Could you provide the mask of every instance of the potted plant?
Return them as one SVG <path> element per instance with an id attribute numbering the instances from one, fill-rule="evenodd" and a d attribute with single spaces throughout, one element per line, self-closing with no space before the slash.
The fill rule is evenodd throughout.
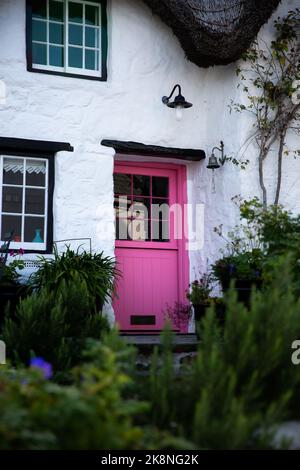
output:
<path id="1" fill-rule="evenodd" d="M 232 281 L 233 281 L 238 294 L 238 299 L 246 303 L 249 302 L 251 291 L 253 287 L 260 288 L 262 285 L 262 275 L 264 260 L 264 255 L 260 249 L 252 249 L 254 250 L 224 256 L 218 260 L 212 265 L 212 269 L 215 279 L 219 281 L 224 292 L 228 290 Z"/>
<path id="2" fill-rule="evenodd" d="M 165 314 L 165 320 L 171 323 L 175 331 L 179 331 L 181 333 L 188 333 L 189 321 L 191 317 L 191 310 L 190 305 L 178 302 L 172 307 L 168 305 Z"/>
<path id="3" fill-rule="evenodd" d="M 253 286 L 260 289 L 262 285 L 264 267 L 267 257 L 266 244 L 262 238 L 263 220 L 263 216 L 259 217 L 260 206 L 259 202 L 255 199 L 248 201 L 244 201 L 238 196 L 232 199 L 239 209 L 240 217 L 240 224 L 237 225 L 224 236 L 222 225 L 214 228 L 214 232 L 222 238 L 227 243 L 221 252 L 223 256 L 212 265 L 212 271 L 215 279 L 219 281 L 224 292 L 228 289 L 232 281 L 233 281 L 238 294 L 238 299 L 248 304 Z"/>
<path id="4" fill-rule="evenodd" d="M 209 274 L 205 274 L 198 280 L 194 280 L 190 285 L 190 290 L 186 293 L 187 298 L 193 306 L 194 311 L 195 321 L 199 321 L 205 314 L 206 309 L 210 304 L 210 294 L 212 290 L 211 284 L 212 280 L 212 276 Z"/>

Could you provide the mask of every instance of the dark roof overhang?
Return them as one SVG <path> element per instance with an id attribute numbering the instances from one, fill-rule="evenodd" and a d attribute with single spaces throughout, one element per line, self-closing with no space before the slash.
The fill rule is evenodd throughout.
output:
<path id="1" fill-rule="evenodd" d="M 281 0 L 215 0 L 211 1 L 205 0 L 143 0 L 150 8 L 156 14 L 171 28 L 178 39 L 188 59 L 201 67 L 207 67 L 215 65 L 224 65 L 238 60 L 247 49 L 256 37 L 260 29 L 268 20 L 279 4 Z"/>
<path id="2" fill-rule="evenodd" d="M 154 145 L 146 145 L 142 143 L 122 141 L 116 140 L 105 139 L 101 141 L 102 146 L 111 147 L 115 149 L 116 153 L 121 154 L 130 155 L 147 156 L 169 158 L 178 159 L 188 161 L 200 161 L 205 159 L 205 154 L 204 150 L 167 147 Z"/>
<path id="3" fill-rule="evenodd" d="M 10 153 L 15 151 L 20 152 L 29 152 L 33 154 L 44 154 L 42 153 L 50 154 L 54 154 L 58 152 L 63 151 L 73 152 L 73 147 L 69 143 L 61 142 L 38 140 L 24 139 L 8 137 L 0 137 L 0 153 L 10 152 Z"/>

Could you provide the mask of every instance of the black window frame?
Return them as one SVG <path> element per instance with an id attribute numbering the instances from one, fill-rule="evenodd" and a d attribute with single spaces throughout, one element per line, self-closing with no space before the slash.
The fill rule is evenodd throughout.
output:
<path id="1" fill-rule="evenodd" d="M 69 143 L 46 141 L 37 141 L 25 139 L 9 138 L 0 137 L 0 156 L 14 156 L 38 158 L 48 159 L 48 189 L 47 212 L 46 243 L 46 250 L 26 249 L 23 252 L 28 253 L 51 254 L 53 247 L 53 199 L 55 184 L 55 156 L 58 151 L 68 151 L 73 152 L 73 147 L 71 147 Z M 0 189 L 2 192 L 2 186 Z"/>
<path id="2" fill-rule="evenodd" d="M 92 1 L 101 5 L 101 42 L 102 46 L 101 63 L 101 76 L 91 76 L 83 74 L 77 74 L 59 71 L 41 69 L 33 67 L 32 58 L 32 4 L 33 0 L 26 0 L 26 49 L 27 71 L 35 73 L 40 73 L 50 75 L 54 75 L 82 79 L 98 81 L 102 82 L 107 81 L 107 68 L 108 46 L 107 17 L 107 0 L 92 0 Z"/>

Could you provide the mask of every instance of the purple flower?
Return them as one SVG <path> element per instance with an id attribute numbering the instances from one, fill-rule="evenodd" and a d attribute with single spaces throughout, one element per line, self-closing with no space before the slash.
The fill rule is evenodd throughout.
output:
<path id="1" fill-rule="evenodd" d="M 22 256 L 23 254 L 24 256 L 25 251 L 24 253 L 24 249 L 20 248 L 18 252 L 18 254 Z"/>
<path id="2" fill-rule="evenodd" d="M 9 255 L 13 257 L 14 255 L 15 257 L 15 253 L 14 250 L 10 250 Z"/>
<path id="3" fill-rule="evenodd" d="M 44 360 L 44 359 L 40 357 L 36 357 L 30 360 L 30 367 L 33 368 L 39 369 L 43 374 L 45 379 L 48 379 L 52 377 L 53 373 L 52 369 L 52 365 Z"/>

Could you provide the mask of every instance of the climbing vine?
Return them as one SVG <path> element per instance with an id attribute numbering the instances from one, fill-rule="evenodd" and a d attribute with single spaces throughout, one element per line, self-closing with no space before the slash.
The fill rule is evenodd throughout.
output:
<path id="1" fill-rule="evenodd" d="M 289 132 L 295 132 L 300 136 L 300 9 L 291 10 L 283 19 L 279 17 L 274 21 L 275 39 L 269 44 L 261 38 L 257 39 L 242 57 L 243 65 L 238 67 L 236 72 L 240 80 L 239 85 L 245 93 L 247 99 L 242 103 L 231 102 L 231 108 L 238 112 L 250 112 L 254 117 L 253 132 L 248 141 L 254 141 L 258 147 L 258 163 L 259 181 L 262 194 L 262 201 L 265 207 L 268 203 L 268 195 L 265 180 L 265 161 L 274 154 L 277 161 L 277 176 L 275 192 L 273 203 L 277 205 L 279 201 L 282 179 L 282 172 L 283 156 L 292 153 L 295 157 L 300 155 L 300 149 L 289 149 L 288 144 Z"/>

